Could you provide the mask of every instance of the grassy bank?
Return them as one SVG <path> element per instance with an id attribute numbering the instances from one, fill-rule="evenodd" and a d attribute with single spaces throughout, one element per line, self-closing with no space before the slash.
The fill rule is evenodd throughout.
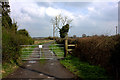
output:
<path id="1" fill-rule="evenodd" d="M 70 55 L 68 55 L 65 59 L 61 60 L 60 61 L 61 64 L 63 65 L 73 73 L 77 76 L 83 79 L 84 80 L 94 80 L 103 79 L 101 80 L 105 79 L 103 80 L 108 80 L 108 77 L 107 77 L 105 69 L 102 68 L 98 66 L 90 65 L 89 63 L 80 61 L 80 59 L 76 57 L 74 57 Z M 63 53 L 61 55 L 63 56 L 64 54 L 64 50 L 60 50 L 62 49 L 57 45 L 54 45 L 54 47 L 57 47 L 57 50 L 53 50 L 54 52 L 57 56 L 58 57 L 62 57 L 58 55 L 60 55 L 60 53 L 57 52 L 61 51 Z M 52 50 L 52 48 L 53 44 L 49 46 Z"/>
<path id="2" fill-rule="evenodd" d="M 17 62 L 11 61 L 11 63 L 4 63 L 2 66 L 2 78 L 4 78 L 8 75 L 13 72 L 19 67 L 16 63 Z M 19 57 L 17 61 L 18 64 L 19 62 L 19 65 L 22 65 L 22 61 L 20 57 Z"/>
<path id="3" fill-rule="evenodd" d="M 92 35 L 94 36 L 82 37 L 77 38 L 71 39 L 73 38 L 68 38 L 68 42 L 69 44 L 73 44 L 75 43 L 77 45 L 73 51 L 72 54 L 73 55 L 77 57 L 82 61 L 87 62 L 90 64 L 103 67 L 106 69 L 107 73 L 108 74 L 114 78 L 114 80 L 119 80 L 120 78 L 120 53 L 119 55 L 120 51 L 120 35 L 107 36 L 103 35 Z M 64 43 L 64 39 L 61 38 L 61 39 L 56 40 L 57 43 Z"/>
<path id="4" fill-rule="evenodd" d="M 98 79 L 105 80 L 109 80 L 106 74 L 106 73 L 105 69 L 102 68 L 98 66 L 94 66 L 89 64 L 90 63 L 79 61 L 81 60 L 76 57 L 70 56 L 71 55 L 67 56 L 64 60 L 60 60 L 61 65 L 62 64 L 73 73 L 80 78 L 84 80 L 100 80 Z"/>

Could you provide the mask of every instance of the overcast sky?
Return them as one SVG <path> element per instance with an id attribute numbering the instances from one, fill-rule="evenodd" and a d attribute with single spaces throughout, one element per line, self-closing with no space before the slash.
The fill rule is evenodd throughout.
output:
<path id="1" fill-rule="evenodd" d="M 91 35 L 96 35 L 94 34 L 100 35 L 104 34 L 105 35 L 114 35 L 115 33 L 115 26 L 119 25 L 118 24 L 118 2 L 38 2 L 40 1 L 34 2 L 36 1 L 29 2 L 25 2 L 23 1 L 19 2 L 15 0 L 10 0 L 10 4 L 11 12 L 10 14 L 13 20 L 14 19 L 16 21 L 19 27 L 19 29 L 21 29 L 25 28 L 29 32 L 32 37 L 45 37 L 52 36 L 52 25 L 50 21 L 53 17 L 59 14 L 62 14 L 63 16 L 67 16 L 73 20 L 71 24 L 72 28 L 70 28 L 69 35 L 70 36 L 76 35 L 80 37 L 82 34 Z"/>

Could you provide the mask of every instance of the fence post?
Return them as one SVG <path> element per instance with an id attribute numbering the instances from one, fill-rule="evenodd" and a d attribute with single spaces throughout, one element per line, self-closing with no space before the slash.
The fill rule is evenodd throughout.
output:
<path id="1" fill-rule="evenodd" d="M 64 57 L 66 57 L 68 53 L 68 39 L 65 39 L 64 48 Z"/>

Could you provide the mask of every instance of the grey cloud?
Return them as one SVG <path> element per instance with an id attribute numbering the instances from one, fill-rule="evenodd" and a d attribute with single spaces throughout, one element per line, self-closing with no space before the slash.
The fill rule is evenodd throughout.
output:
<path id="1" fill-rule="evenodd" d="M 69 8 L 84 8 L 91 4 L 91 2 L 58 2 L 60 3 L 57 2 L 52 5 L 60 8 L 68 7 Z"/>
<path id="2" fill-rule="evenodd" d="M 47 17 L 47 16 L 43 18 L 36 17 L 32 17 L 32 19 L 34 22 L 33 23 L 29 22 L 27 22 L 23 24 L 22 24 L 20 28 L 24 28 L 28 30 L 31 36 L 33 37 L 37 36 L 38 38 L 38 36 L 47 37 L 48 36 L 52 36 L 52 26 L 50 22 L 50 17 Z"/>
<path id="3" fill-rule="evenodd" d="M 42 6 L 47 7 L 51 6 L 51 3 L 47 2 L 36 2 L 37 5 L 41 7 Z"/>
<path id="4" fill-rule="evenodd" d="M 80 3 L 73 2 L 75 3 L 71 2 L 57 3 L 50 3 L 40 2 L 36 2 L 35 4 L 40 7 L 42 6 L 47 8 L 47 7 L 51 6 L 50 7 L 58 9 L 63 9 L 68 11 L 72 13 L 75 18 L 75 20 L 73 20 L 72 26 L 73 26 L 70 30 L 69 35 L 71 35 L 71 36 L 75 34 L 75 35 L 80 36 L 85 33 L 85 34 L 89 35 L 98 34 L 114 34 L 114 31 L 111 31 L 112 28 L 112 30 L 115 29 L 111 26 L 115 26 L 113 25 L 117 24 L 117 8 L 113 8 L 113 9 L 104 3 L 105 6 L 101 6 L 103 5 L 99 3 L 99 5 L 98 5 L 95 3 L 87 2 L 89 3 L 83 2 L 85 3 L 79 2 Z M 23 28 L 27 29 L 30 33 L 32 37 L 37 36 L 45 37 L 50 36 L 52 36 L 52 24 L 50 22 L 51 17 L 45 14 L 45 16 L 43 17 L 38 17 L 38 15 L 33 15 L 24 10 L 24 6 L 20 6 L 22 7 L 19 9 L 18 7 L 18 9 L 22 11 L 17 12 L 11 12 L 14 16 L 12 17 L 16 19 L 16 16 L 19 16 L 17 15 L 21 13 L 24 14 L 28 14 L 28 16 L 33 20 L 31 21 L 27 21 L 23 23 L 24 22 L 18 22 L 20 25 L 19 29 L 22 28 Z M 87 8 L 89 7 L 94 7 L 96 11 L 100 13 L 100 15 L 95 12 L 88 12 Z M 78 17 L 78 14 L 82 14 L 83 17 L 85 17 L 85 19 L 77 18 L 75 17 Z M 102 10 L 101 8 L 106 8 Z M 14 10 L 14 7 L 12 7 L 13 8 Z M 16 10 L 17 8 L 15 8 Z M 71 10 L 72 8 L 72 12 Z M 19 4 L 18 5 L 19 7 Z"/>

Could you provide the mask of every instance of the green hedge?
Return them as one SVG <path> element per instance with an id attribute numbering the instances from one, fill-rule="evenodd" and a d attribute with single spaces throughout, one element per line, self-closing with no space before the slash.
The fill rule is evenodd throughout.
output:
<path id="1" fill-rule="evenodd" d="M 73 54 L 74 55 L 78 57 L 83 61 L 86 61 L 90 63 L 90 64 L 102 66 L 103 67 L 107 69 L 105 70 L 107 70 L 109 74 L 116 76 L 115 78 L 116 78 L 117 80 L 120 75 L 120 35 L 115 35 L 117 36 L 96 36 L 81 38 L 78 39 L 77 46 L 74 51 Z"/>
<path id="2" fill-rule="evenodd" d="M 20 53 L 20 45 L 25 44 L 23 45 L 28 44 L 32 44 L 33 42 L 32 38 L 18 34 L 14 33 L 10 30 L 3 28 L 2 33 L 2 37 L 3 35 L 2 40 L 2 59 L 3 63 L 8 62 L 12 62 L 13 60 L 16 61 L 17 59 L 18 57 L 19 59 Z"/>

